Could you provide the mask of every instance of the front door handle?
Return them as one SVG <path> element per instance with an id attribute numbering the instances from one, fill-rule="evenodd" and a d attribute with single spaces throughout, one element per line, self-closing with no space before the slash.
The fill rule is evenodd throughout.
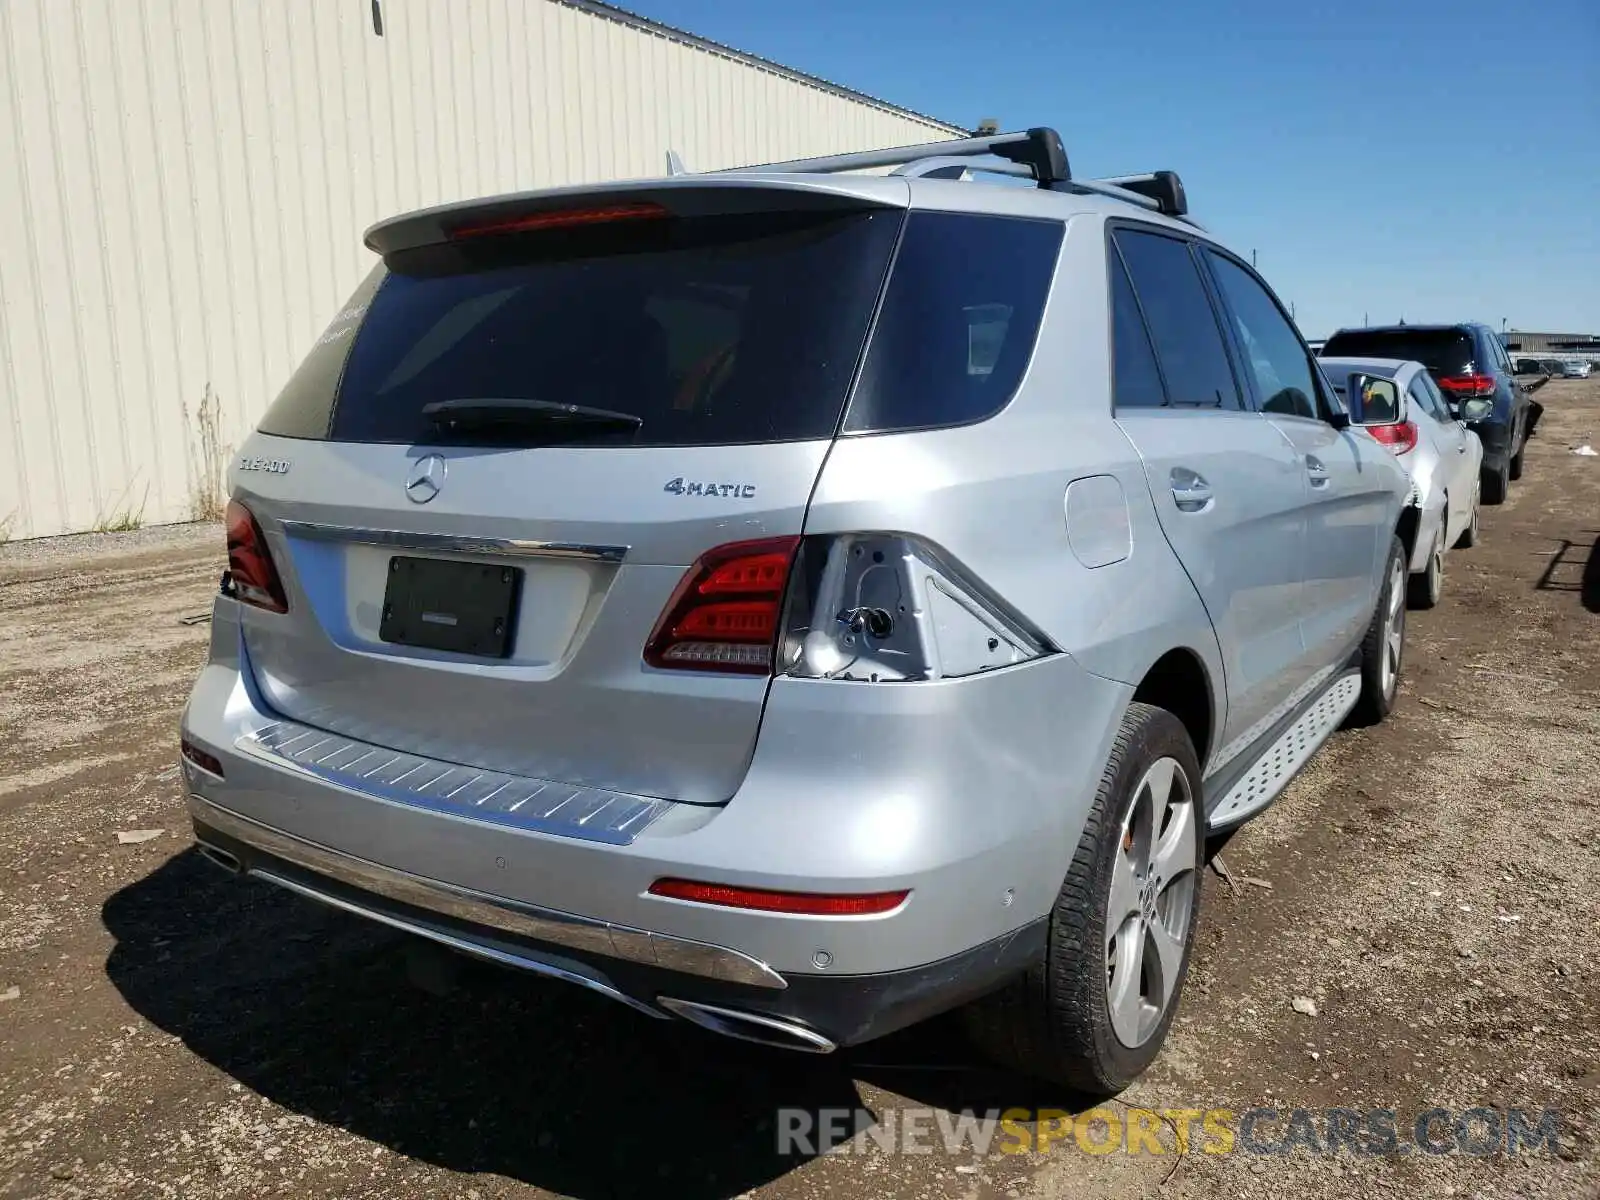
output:
<path id="1" fill-rule="evenodd" d="M 1325 466 L 1319 459 L 1312 455 L 1308 455 L 1304 458 L 1309 479 L 1313 487 L 1322 487 L 1327 484 L 1329 477 Z"/>
<path id="2" fill-rule="evenodd" d="M 1171 491 L 1178 509 L 1185 512 L 1199 512 L 1207 508 L 1214 498 L 1210 485 L 1201 475 L 1183 468 L 1173 468 L 1170 477 Z"/>

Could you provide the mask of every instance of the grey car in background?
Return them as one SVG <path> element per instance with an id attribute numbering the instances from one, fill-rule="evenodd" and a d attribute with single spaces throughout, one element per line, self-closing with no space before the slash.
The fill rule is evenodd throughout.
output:
<path id="1" fill-rule="evenodd" d="M 1097 1092 L 1120 1089 L 1153 1060 L 1175 1015 L 1196 926 L 1205 839 L 1260 812 L 1344 719 L 1382 720 L 1395 700 L 1404 642 L 1406 472 L 1349 418 L 1279 302 L 1250 266 L 1191 222 L 1176 175 L 1076 180 L 1053 130 L 731 171 L 500 196 L 416 212 L 374 226 L 365 241 L 381 260 L 273 403 L 230 472 L 229 574 L 214 606 L 210 653 L 181 720 L 185 777 L 202 852 L 222 866 L 467 953 L 585 987 L 641 1014 L 791 1049 L 828 1052 L 964 1004 L 980 1042 L 1011 1066 Z M 968 170 L 1025 177 L 1033 188 L 966 181 Z"/>
<path id="2" fill-rule="evenodd" d="M 1478 539 L 1483 449 L 1477 435 L 1451 413 L 1448 402 L 1422 363 L 1393 360 L 1353 358 L 1322 358 L 1322 366 L 1349 407 L 1354 420 L 1396 456 L 1411 477 L 1413 493 L 1409 503 L 1415 510 L 1416 530 L 1410 564 L 1410 601 L 1414 607 L 1430 608 L 1438 603 L 1442 590 L 1446 550 L 1473 546 Z"/>

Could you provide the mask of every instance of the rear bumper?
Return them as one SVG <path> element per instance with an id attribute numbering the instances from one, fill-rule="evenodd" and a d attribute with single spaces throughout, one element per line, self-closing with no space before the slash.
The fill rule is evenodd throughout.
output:
<path id="1" fill-rule="evenodd" d="M 253 732 L 275 720 L 252 690 L 231 601 L 222 600 L 214 617 L 212 654 L 183 716 L 184 735 L 220 760 L 224 778 L 184 763 L 199 838 L 258 876 L 440 941 L 466 940 L 463 949 L 570 978 L 659 1014 L 661 996 L 791 1016 L 844 1045 L 960 1002 L 1023 968 L 1041 945 L 1040 922 L 1053 904 L 1132 688 L 1088 674 L 1064 654 L 966 680 L 884 686 L 784 680 L 773 685 L 760 738 L 743 785 L 723 807 L 670 803 L 632 841 L 600 840 L 486 820 L 391 794 L 374 794 L 264 756 L 251 747 Z M 910 889 L 908 900 L 890 913 L 865 917 L 791 916 L 685 902 L 649 895 L 650 883 L 668 876 L 787 891 L 854 892 Z"/>
<path id="2" fill-rule="evenodd" d="M 196 835 L 208 857 L 226 868 L 491 962 L 578 985 L 652 1017 L 724 1015 L 719 1032 L 794 1049 L 822 1052 L 880 1037 L 992 990 L 1025 969 L 1044 954 L 1045 923 L 1042 919 L 937 963 L 899 971 L 854 976 L 781 975 L 730 949 L 651 937 L 663 962 L 620 956 L 592 946 L 552 942 L 529 934 L 556 933 L 571 917 L 510 906 L 493 897 L 463 897 L 459 890 L 366 863 L 247 824 L 200 799 L 191 799 Z M 611 928 L 613 942 L 645 934 Z M 500 926 L 526 922 L 530 932 L 516 933 Z M 301 861 L 309 856 L 320 869 L 310 869 Z"/>

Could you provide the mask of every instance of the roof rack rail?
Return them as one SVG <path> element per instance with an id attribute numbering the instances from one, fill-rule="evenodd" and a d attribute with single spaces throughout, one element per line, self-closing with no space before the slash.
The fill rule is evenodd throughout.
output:
<path id="1" fill-rule="evenodd" d="M 1177 173 L 1169 170 L 1163 170 L 1143 174 L 1102 179 L 1097 182 L 1118 187 L 1156 201 L 1160 212 L 1168 216 L 1181 217 L 1188 215 L 1186 194 L 1182 182 Z"/>
<path id="2" fill-rule="evenodd" d="M 1176 172 L 1163 171 L 1093 180 L 1073 179 L 1067 156 L 1057 131 L 1045 126 L 1023 131 L 731 168 L 727 171 L 834 173 L 885 167 L 897 168 L 891 174 L 903 177 L 961 179 L 969 172 L 1033 178 L 1041 188 L 1080 194 L 1098 194 L 1165 215 L 1187 220 L 1188 208 L 1184 187 Z M 672 154 L 669 158 L 670 173 L 683 173 L 682 161 Z"/>
<path id="3" fill-rule="evenodd" d="M 734 168 L 739 171 L 831 173 L 882 167 L 905 166 L 930 158 L 961 159 L 994 156 L 1026 168 L 1028 175 L 1045 187 L 1071 180 L 1069 162 L 1059 135 L 1052 129 L 1041 127 L 1025 131 L 859 152 Z M 970 169 L 989 169 L 976 164 Z"/>

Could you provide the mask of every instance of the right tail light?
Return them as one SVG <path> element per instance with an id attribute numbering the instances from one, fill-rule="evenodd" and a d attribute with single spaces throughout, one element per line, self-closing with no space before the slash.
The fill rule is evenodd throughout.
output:
<path id="1" fill-rule="evenodd" d="M 643 657 L 652 667 L 870 682 L 892 682 L 961 677 L 1033 659 L 1054 651 L 1047 637 L 944 551 L 921 539 L 898 533 L 850 533 L 727 544 L 708 552 L 686 573 L 653 631 Z"/>
<path id="2" fill-rule="evenodd" d="M 239 501 L 231 500 L 226 509 L 226 525 L 230 576 L 235 596 L 240 601 L 271 612 L 284 613 L 288 608 L 285 591 L 259 526 L 250 510 Z"/>

